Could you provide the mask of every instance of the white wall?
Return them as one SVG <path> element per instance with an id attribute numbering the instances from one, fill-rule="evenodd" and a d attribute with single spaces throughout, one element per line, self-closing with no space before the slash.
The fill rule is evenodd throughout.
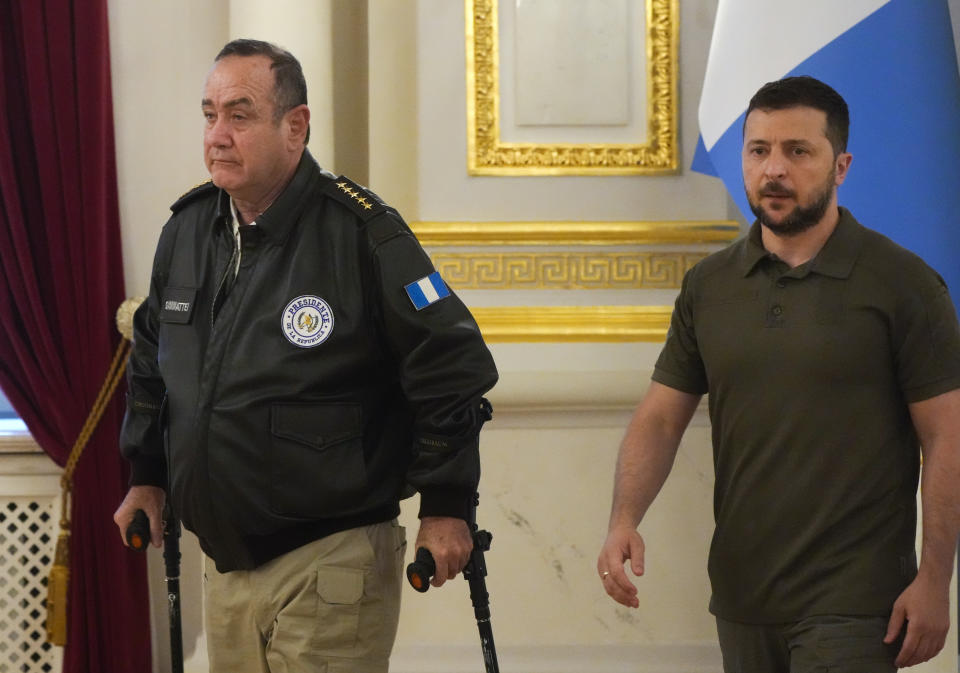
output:
<path id="1" fill-rule="evenodd" d="M 146 0 L 110 0 L 109 6 L 112 74 L 119 196 L 125 279 L 128 296 L 146 295 L 153 253 L 161 227 L 169 215 L 169 207 L 178 196 L 208 177 L 203 161 L 200 104 L 204 81 L 215 53 L 227 40 L 227 0 L 212 0 L 201 3 L 181 0 L 159 3 Z"/>

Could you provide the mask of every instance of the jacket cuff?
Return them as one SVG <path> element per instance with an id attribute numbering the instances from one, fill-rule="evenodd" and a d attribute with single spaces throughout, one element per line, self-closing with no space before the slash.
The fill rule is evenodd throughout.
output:
<path id="1" fill-rule="evenodd" d="M 167 487 L 167 472 L 165 460 L 162 456 L 155 456 L 141 455 L 129 460 L 131 468 L 130 475 L 129 486 L 155 486 L 165 490 Z"/>
<path id="2" fill-rule="evenodd" d="M 436 516 L 457 518 L 472 522 L 472 512 L 474 504 L 474 491 L 469 489 L 463 489 L 439 487 L 429 487 L 421 490 L 419 518 Z"/>

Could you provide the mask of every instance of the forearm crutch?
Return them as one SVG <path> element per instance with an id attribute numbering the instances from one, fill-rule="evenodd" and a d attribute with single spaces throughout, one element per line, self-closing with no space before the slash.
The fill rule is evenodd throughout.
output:
<path id="1" fill-rule="evenodd" d="M 473 545 L 470 558 L 463 570 L 463 574 L 469 585 L 470 593 L 478 628 L 486 673 L 499 673 L 499 669 L 490 619 L 489 596 L 484 579 L 487 573 L 484 553 L 490 549 L 492 535 L 487 531 L 478 529 L 476 522 L 476 509 L 480 497 L 475 494 L 470 523 Z M 430 586 L 430 580 L 436 572 L 435 562 L 429 550 L 421 546 L 416 553 L 415 560 L 407 566 L 406 572 L 408 580 L 413 588 L 419 592 L 426 592 Z"/>
<path id="2" fill-rule="evenodd" d="M 164 510 L 163 555 L 165 567 L 168 608 L 172 673 L 183 673 L 183 659 L 180 590 L 179 584 L 181 555 L 179 545 L 181 530 L 179 519 L 175 516 L 168 503 Z M 150 540 L 150 527 L 148 518 L 144 510 L 137 510 L 132 521 L 126 532 L 126 539 L 131 548 L 140 551 L 145 551 Z"/>

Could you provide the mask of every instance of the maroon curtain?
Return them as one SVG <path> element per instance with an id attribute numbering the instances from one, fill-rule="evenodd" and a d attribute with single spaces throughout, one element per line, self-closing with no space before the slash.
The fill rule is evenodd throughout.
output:
<path id="1" fill-rule="evenodd" d="M 5 0 L 0 3 L 0 265 L 0 385 L 40 446 L 62 467 L 106 376 L 119 337 L 113 315 L 124 298 L 116 180 L 106 0 Z M 123 404 L 115 398 L 90 441 L 74 474 L 68 636 L 63 670 L 69 673 L 125 673 L 151 670 L 146 564 L 144 557 L 123 547 L 111 517 L 125 492 L 127 475 L 116 445 Z"/>

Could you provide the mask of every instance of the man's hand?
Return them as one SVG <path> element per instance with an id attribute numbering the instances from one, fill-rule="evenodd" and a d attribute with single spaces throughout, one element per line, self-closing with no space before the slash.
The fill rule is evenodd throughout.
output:
<path id="1" fill-rule="evenodd" d="M 162 511 L 165 501 L 165 493 L 163 489 L 152 486 L 133 486 L 129 490 L 123 501 L 114 514 L 113 519 L 119 529 L 121 537 L 125 546 L 129 546 L 126 540 L 126 531 L 133 520 L 135 512 L 139 509 L 145 512 L 150 522 L 151 543 L 156 547 L 162 547 L 163 533 Z"/>
<path id="2" fill-rule="evenodd" d="M 926 661 L 937 655 L 944 646 L 949 627 L 949 577 L 946 584 L 932 581 L 919 574 L 916 579 L 907 587 L 894 604 L 884 642 L 888 644 L 895 642 L 906 622 L 906 632 L 902 646 L 894 664 L 899 668 L 909 667 Z"/>
<path id="3" fill-rule="evenodd" d="M 644 553 L 645 547 L 642 538 L 635 529 L 621 527 L 610 530 L 599 555 L 597 568 L 605 590 L 609 596 L 622 605 L 635 608 L 639 607 L 639 602 L 637 589 L 627 576 L 624 566 L 625 561 L 629 560 L 631 569 L 635 576 L 642 576 L 644 572 Z"/>
<path id="4" fill-rule="evenodd" d="M 473 545 L 472 537 L 467 523 L 462 519 L 447 517 L 422 517 L 416 543 L 416 550 L 423 546 L 430 551 L 435 561 L 436 571 L 430 583 L 436 587 L 442 586 L 446 580 L 454 578 L 462 570 L 469 560 Z"/>

